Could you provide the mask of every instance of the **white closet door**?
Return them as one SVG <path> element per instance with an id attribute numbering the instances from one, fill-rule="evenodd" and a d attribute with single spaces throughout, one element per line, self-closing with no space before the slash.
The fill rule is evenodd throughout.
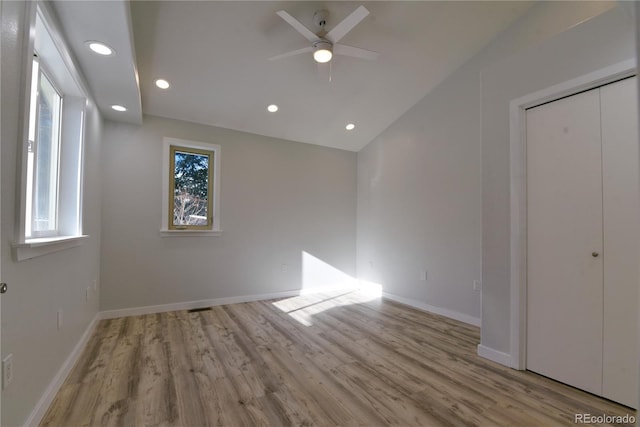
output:
<path id="1" fill-rule="evenodd" d="M 638 336 L 637 332 L 638 270 L 637 260 L 640 256 L 638 229 L 640 214 L 638 199 L 638 139 L 636 78 L 624 80 L 601 88 L 602 136 L 604 219 L 604 335 L 603 358 L 603 396 L 629 406 L 636 407 L 638 402 Z"/>
<path id="2" fill-rule="evenodd" d="M 603 294 L 601 133 L 599 93 L 597 89 L 527 110 L 527 260 L 527 369 L 597 394 L 602 393 Z"/>

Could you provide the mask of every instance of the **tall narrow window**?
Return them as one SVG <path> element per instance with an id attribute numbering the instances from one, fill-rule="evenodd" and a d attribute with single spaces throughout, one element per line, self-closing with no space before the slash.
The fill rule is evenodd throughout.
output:
<path id="1" fill-rule="evenodd" d="M 163 141 L 163 197 L 162 220 L 160 234 L 164 237 L 203 235 L 214 236 L 221 234 L 220 223 L 220 169 L 221 147 L 216 144 L 165 137 Z"/>
<path id="2" fill-rule="evenodd" d="M 37 60 L 34 60 L 32 76 L 29 132 L 27 156 L 27 182 L 25 230 L 26 237 L 39 237 L 57 235 L 57 215 L 59 178 L 60 129 L 62 102 L 62 98 L 45 73 Z"/>
<path id="3" fill-rule="evenodd" d="M 213 184 L 212 167 L 214 163 L 214 152 L 210 151 L 171 145 L 170 150 L 170 183 L 169 187 L 171 192 L 170 203 L 170 219 L 169 229 L 210 229 L 213 221 Z"/>
<path id="4" fill-rule="evenodd" d="M 16 259 L 20 261 L 76 246 L 88 236 L 82 234 L 82 208 L 84 117 L 88 101 L 85 89 L 86 85 L 66 46 L 47 2 L 32 2 L 27 9 L 32 19 L 29 29 L 34 35 L 33 44 L 29 43 L 28 53 L 24 66 L 30 72 L 23 93 L 25 100 L 24 118 L 21 124 L 23 130 L 19 169 L 21 177 L 19 198 L 20 210 L 17 241 L 13 243 Z"/>

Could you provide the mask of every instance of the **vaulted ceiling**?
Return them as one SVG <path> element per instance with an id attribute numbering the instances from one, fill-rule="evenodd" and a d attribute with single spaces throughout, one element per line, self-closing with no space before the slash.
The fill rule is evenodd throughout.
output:
<path id="1" fill-rule="evenodd" d="M 119 1 L 110 2 L 60 2 L 56 6 L 95 96 L 105 112 L 122 90 L 124 98 L 141 98 L 141 112 L 301 142 L 359 151 L 461 65 L 526 12 L 533 2 L 415 1 L 414 2 L 338 2 L 280 1 Z M 271 61 L 268 58 L 288 51 L 307 47 L 310 43 L 275 13 L 284 9 L 311 30 L 315 30 L 312 14 L 323 8 L 329 12 L 327 26 L 329 30 L 362 4 L 371 13 L 340 41 L 345 44 L 379 52 L 378 59 L 374 61 L 334 55 L 330 68 L 331 82 L 319 73 L 310 53 Z M 100 39 L 117 45 L 115 57 L 98 58 L 104 62 L 95 66 L 96 60 L 83 44 L 87 40 Z M 140 122 L 140 108 L 115 117 L 109 110 L 108 119 Z M 155 79 L 164 77 L 172 86 L 165 91 L 154 86 Z M 105 59 L 123 63 L 120 71 L 105 65 Z M 278 104 L 278 113 L 268 113 L 268 104 Z M 346 131 L 345 124 L 355 123 L 355 130 Z M 118 13 L 109 13 L 106 9 L 115 9 Z"/>

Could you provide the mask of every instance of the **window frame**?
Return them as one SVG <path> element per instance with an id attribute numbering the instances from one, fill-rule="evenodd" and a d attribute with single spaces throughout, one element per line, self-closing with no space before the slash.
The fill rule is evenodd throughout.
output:
<path id="1" fill-rule="evenodd" d="M 221 234 L 220 222 L 220 172 L 221 148 L 219 144 L 166 137 L 163 140 L 162 187 L 162 220 L 159 234 L 163 237 L 188 236 L 216 236 Z M 207 225 L 201 226 L 173 226 L 175 174 L 175 151 L 189 153 L 210 155 L 209 166 Z"/>
<path id="2" fill-rule="evenodd" d="M 38 63 L 38 74 L 36 86 L 38 88 L 43 77 L 48 81 L 58 98 L 57 123 L 51 127 L 56 131 L 56 140 L 55 161 L 56 165 L 54 182 L 49 181 L 49 188 L 55 187 L 55 200 L 49 202 L 53 217 L 53 226 L 46 230 L 36 230 L 34 215 L 37 193 L 35 189 L 37 185 L 37 169 L 36 165 L 39 146 L 40 127 L 38 122 L 34 122 L 33 149 L 33 164 L 31 172 L 27 161 L 27 185 L 25 189 L 25 201 L 27 205 L 25 214 L 25 240 L 37 239 L 51 237 L 59 237 L 59 214 L 60 190 L 62 147 L 62 120 L 64 105 L 64 98 L 48 71 L 46 65 L 41 63 L 36 53 L 32 62 L 32 73 L 34 63 Z M 34 98 L 33 93 L 33 85 L 29 96 L 30 104 L 35 102 L 33 117 L 30 110 L 28 122 L 31 128 L 31 119 L 38 120 L 40 116 L 39 92 Z M 32 143 L 30 134 L 27 139 L 27 144 Z M 32 76 L 32 86 L 34 81 Z M 30 218 L 26 217 L 30 213 Z"/>
<path id="3" fill-rule="evenodd" d="M 169 170 L 169 187 L 168 220 L 168 229 L 173 230 L 208 230 L 212 228 L 214 214 L 213 210 L 214 188 L 214 176 L 213 176 L 215 161 L 215 151 L 211 150 L 205 150 L 175 145 L 170 145 Z M 207 204 L 206 225 L 176 225 L 174 221 L 175 213 L 175 179 L 176 181 L 175 167 L 176 153 L 184 153 L 191 155 L 208 156 L 207 177 Z"/>
<path id="4" fill-rule="evenodd" d="M 83 234 L 83 206 L 85 119 L 87 104 L 90 100 L 85 80 L 76 64 L 63 34 L 58 20 L 50 5 L 46 1 L 28 2 L 25 12 L 27 23 L 25 34 L 25 53 L 22 58 L 21 111 L 20 151 L 18 157 L 18 181 L 16 198 L 19 208 L 12 247 L 16 261 L 21 261 L 77 246 L 83 243 L 89 236 Z M 26 211 L 27 197 L 27 170 L 32 79 L 33 75 L 33 63 L 35 51 L 38 51 L 38 67 L 42 69 L 51 84 L 61 97 L 59 140 L 56 215 L 56 231 L 49 233 L 33 233 L 27 237 Z"/>

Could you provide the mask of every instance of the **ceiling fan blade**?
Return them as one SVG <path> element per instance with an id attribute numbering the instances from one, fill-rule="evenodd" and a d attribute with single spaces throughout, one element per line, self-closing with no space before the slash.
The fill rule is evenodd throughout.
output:
<path id="1" fill-rule="evenodd" d="M 318 41 L 319 37 L 307 28 L 287 12 L 282 10 L 276 12 L 277 16 L 278 15 L 295 29 L 308 40 L 312 42 Z"/>
<path id="2" fill-rule="evenodd" d="M 288 57 L 297 55 L 299 54 L 311 52 L 314 49 L 311 47 L 308 47 L 300 49 L 292 51 L 291 51 L 278 55 L 268 58 L 269 60 L 274 61 L 272 60 L 277 60 Z"/>
<path id="3" fill-rule="evenodd" d="M 335 54 L 354 57 L 369 60 L 376 60 L 380 53 L 363 49 L 351 46 L 339 44 L 335 44 L 333 47 L 333 51 Z"/>
<path id="4" fill-rule="evenodd" d="M 369 12 L 365 7 L 361 5 L 353 12 L 326 34 L 325 38 L 335 44 L 341 39 L 349 32 L 369 14 Z"/>

